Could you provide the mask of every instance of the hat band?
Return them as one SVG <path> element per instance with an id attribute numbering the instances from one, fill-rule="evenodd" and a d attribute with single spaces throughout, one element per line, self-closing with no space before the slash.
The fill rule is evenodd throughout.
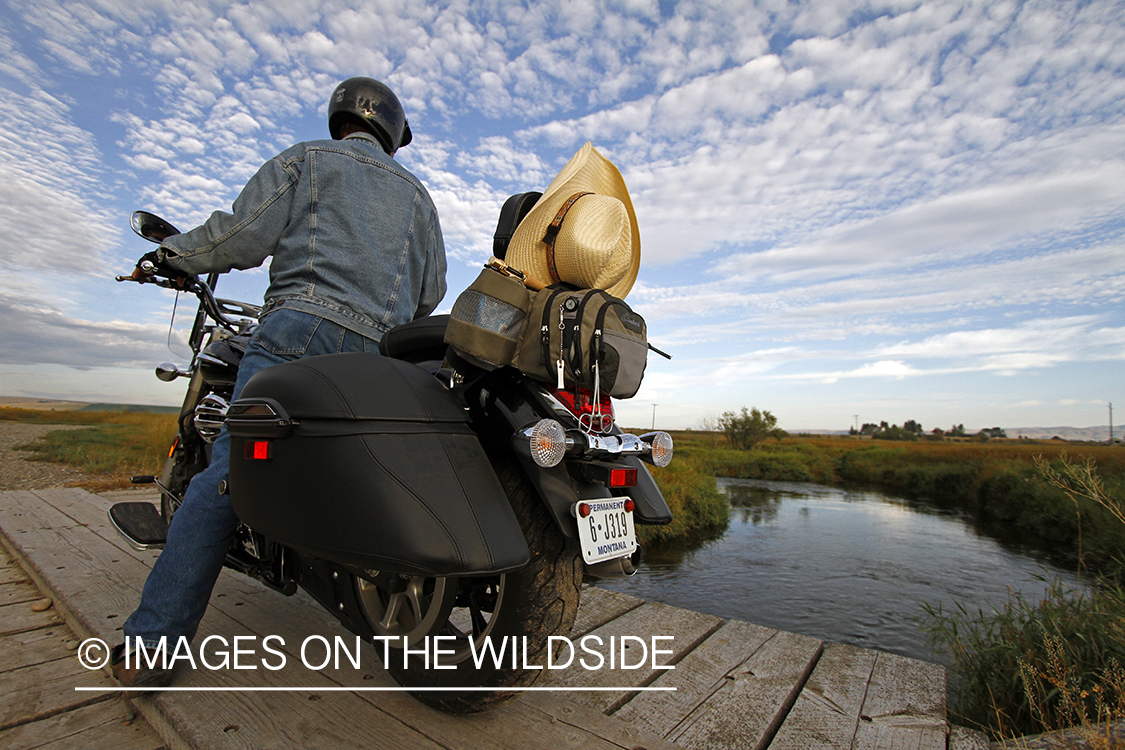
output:
<path id="1" fill-rule="evenodd" d="M 574 193 L 560 208 L 554 219 L 547 228 L 543 241 L 547 247 L 546 257 L 548 269 L 553 283 L 559 283 L 561 279 L 557 271 L 555 260 L 555 243 L 563 220 L 570 209 L 579 198 L 593 193 L 589 191 Z"/>

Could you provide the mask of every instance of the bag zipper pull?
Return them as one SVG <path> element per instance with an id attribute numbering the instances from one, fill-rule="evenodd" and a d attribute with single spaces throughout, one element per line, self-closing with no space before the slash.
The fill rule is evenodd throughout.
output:
<path id="1" fill-rule="evenodd" d="M 564 363 L 561 357 L 557 361 L 557 389 L 562 391 L 565 387 L 564 376 Z"/>

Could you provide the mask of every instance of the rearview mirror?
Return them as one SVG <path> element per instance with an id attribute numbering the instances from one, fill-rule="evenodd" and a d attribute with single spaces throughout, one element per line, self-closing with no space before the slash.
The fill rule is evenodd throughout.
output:
<path id="1" fill-rule="evenodd" d="M 181 233 L 174 226 L 161 218 L 147 211 L 135 211 L 131 217 L 131 225 L 134 232 L 143 238 L 158 244 L 168 237 Z"/>

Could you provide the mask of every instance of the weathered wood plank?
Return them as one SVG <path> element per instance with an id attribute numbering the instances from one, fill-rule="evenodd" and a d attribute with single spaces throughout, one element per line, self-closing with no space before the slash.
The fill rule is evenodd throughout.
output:
<path id="1" fill-rule="evenodd" d="M 78 524 L 30 493 L 20 493 L 31 496 L 14 509 L 7 503 L 0 502 L 0 529 L 25 560 L 39 581 L 55 593 L 56 607 L 74 630 L 82 636 L 96 636 L 112 642 L 120 638 L 118 629 L 135 606 L 149 566 L 125 554 L 89 528 Z M 156 553 L 146 553 L 154 560 Z"/>
<path id="2" fill-rule="evenodd" d="M 596 734 L 598 738 L 608 741 L 613 748 L 643 748 L 647 750 L 674 750 L 679 747 L 664 739 L 649 726 L 621 721 L 615 717 L 608 717 L 599 711 L 553 693 L 530 693 L 518 704 L 541 712 L 540 721 L 551 725 L 560 723 Z M 545 741 L 539 747 L 555 747 Z M 524 748 L 537 745 L 525 742 Z"/>
<path id="3" fill-rule="evenodd" d="M 102 496 L 76 488 L 59 488 L 47 490 L 32 491 L 42 504 L 52 508 L 78 525 L 85 526 L 115 547 L 123 554 L 144 561 L 153 561 L 158 552 L 136 550 L 123 539 L 109 521 L 108 510 L 114 504 Z M 139 500 L 152 500 L 149 496 L 135 498 Z M 157 507 L 159 507 L 159 496 L 157 495 Z"/>
<path id="4" fill-rule="evenodd" d="M 948 743 L 948 750 L 993 750 L 992 744 L 986 735 L 982 732 L 964 727 L 950 725 L 950 733 Z"/>
<path id="5" fill-rule="evenodd" d="M 658 666 L 674 664 L 722 623 L 720 618 L 659 603 L 647 603 L 587 633 L 588 647 L 601 655 L 601 662 L 598 656 L 583 653 L 580 640 L 575 639 L 575 658 L 569 668 L 544 675 L 541 679 L 543 685 L 564 685 L 578 687 L 624 687 L 621 693 L 607 691 L 572 694 L 571 699 L 578 703 L 610 713 L 630 694 L 629 688 L 647 685 L 664 671 L 653 668 L 653 636 L 659 636 L 663 639 L 655 642 L 657 649 L 667 651 L 655 659 Z M 626 668 L 621 667 L 622 650 Z M 642 639 L 639 644 L 631 638 Z"/>
<path id="6" fill-rule="evenodd" d="M 362 743 L 372 747 L 439 747 L 424 737 L 385 715 L 363 710 L 364 703 L 352 694 L 331 694 L 323 700 L 309 701 L 309 695 L 294 693 L 170 693 L 136 701 L 139 706 L 155 705 L 182 740 L 164 737 L 166 742 L 184 741 L 194 747 L 343 747 Z M 136 604 L 148 567 L 121 552 L 89 528 L 78 525 L 47 505 L 36 506 L 25 498 L 17 510 L 0 503 L 0 526 L 49 582 L 56 594 L 67 602 L 90 633 L 112 643 L 121 638 L 116 629 Z M 302 669 L 303 675 L 258 669 L 252 678 L 237 671 L 180 670 L 176 676 L 181 685 L 230 684 L 245 686 L 297 686 L 314 688 L 332 685 L 324 676 Z M 208 613 L 210 631 L 233 642 L 233 635 L 252 635 L 214 607 Z M 271 710 L 293 719 L 279 724 L 270 718 Z M 238 726 L 247 732 L 228 728 Z M 96 673 L 85 673 L 88 680 Z"/>
<path id="7" fill-rule="evenodd" d="M 0 606 L 29 602 L 44 598 L 30 580 L 26 580 L 0 584 Z"/>
<path id="8" fill-rule="evenodd" d="M 362 743 L 374 747 L 380 743 L 366 740 L 372 735 L 385 737 L 387 746 L 415 746 L 436 740 L 442 746 L 463 748 L 524 748 L 544 742 L 553 747 L 618 748 L 618 743 L 600 738 L 597 730 L 545 716 L 544 709 L 517 703 L 481 717 L 453 717 L 433 711 L 405 693 L 317 694 L 315 688 L 339 685 L 368 686 L 394 684 L 374 658 L 374 649 L 366 648 L 361 670 L 353 670 L 349 664 L 312 673 L 300 664 L 298 649 L 303 637 L 313 633 L 330 638 L 346 633 L 333 618 L 302 594 L 287 599 L 246 578 L 223 573 L 200 631 L 204 635 L 221 635 L 230 642 L 234 635 L 281 635 L 289 655 L 287 669 L 268 674 L 260 670 L 248 674 L 177 672 L 177 685 L 191 686 L 202 680 L 222 680 L 222 684 L 275 685 L 310 687 L 309 694 L 231 694 L 163 693 L 137 702 L 159 710 L 154 722 L 165 721 L 165 732 L 195 746 L 240 747 L 248 743 L 268 745 L 272 735 L 280 746 L 336 746 Z M 71 536 L 69 546 L 79 545 L 94 559 L 89 568 L 111 566 L 119 571 L 118 589 L 124 583 L 131 610 L 148 567 L 136 559 L 123 557 L 91 528 L 68 526 L 67 520 L 41 510 L 40 519 L 53 526 L 52 533 Z M 305 728 L 304 734 L 292 735 L 293 730 L 260 725 L 268 706 Z M 349 726 L 343 715 L 363 715 L 364 721 L 352 721 L 351 735 L 336 737 L 312 733 L 315 726 L 329 720 L 337 727 Z M 23 547 L 37 557 L 49 554 L 35 533 L 21 533 Z M 100 607 L 103 612 L 117 608 L 104 591 L 84 602 L 83 608 Z M 69 518 L 87 520 L 74 508 L 64 508 Z M 339 706 L 340 717 L 324 716 L 326 707 Z M 642 732 L 642 738 L 659 744 L 660 738 Z M 65 563 L 59 579 L 71 578 Z M 224 703 L 220 712 L 212 703 L 217 700 Z M 63 579 L 58 585 L 74 588 Z"/>
<path id="9" fill-rule="evenodd" d="M 643 599 L 593 586 L 582 588 L 579 608 L 571 632 L 572 638 L 577 638 L 644 604 Z"/>
<path id="10" fill-rule="evenodd" d="M 721 687 L 726 677 L 776 634 L 777 630 L 733 620 L 727 622 L 675 665 L 675 669 L 664 672 L 652 683 L 652 687 L 675 687 L 675 692 L 640 692 L 614 714 L 614 718 L 647 728 L 662 736 L 666 735 Z"/>
<path id="11" fill-rule="evenodd" d="M 112 686 L 110 678 L 101 672 L 91 672 L 83 668 L 75 657 L 50 661 L 0 673 L 0 694 L 7 696 L 7 700 L 0 704 L 0 730 L 59 712 L 107 699 L 108 695 L 75 691 L 74 686 L 82 684 L 108 688 Z"/>
<path id="12" fill-rule="evenodd" d="M 14 633 L 61 625 L 63 620 L 54 609 L 38 612 L 32 610 L 28 602 L 0 606 L 0 636 L 4 636 Z"/>
<path id="13" fill-rule="evenodd" d="M 816 662 L 822 647 L 821 640 L 790 633 L 778 632 L 730 675 L 720 689 L 668 734 L 667 738 L 684 747 L 693 748 L 752 750 L 764 748 L 770 741 Z"/>
<path id="14" fill-rule="evenodd" d="M 73 640 L 71 634 L 64 628 L 60 626 L 15 633 L 0 637 L 0 672 L 3 672 L 68 657 L 73 657 L 76 652 L 72 649 L 66 645 Z"/>
<path id="15" fill-rule="evenodd" d="M 561 748 L 618 748 L 625 739 L 633 743 L 627 747 L 645 746 L 652 749 L 668 747 L 658 735 L 611 720 L 591 709 L 571 703 L 557 694 L 530 693 L 518 701 L 486 714 L 456 717 L 430 709 L 405 693 L 360 693 L 359 697 L 371 704 L 371 709 L 386 713 L 437 742 L 461 750 L 523 750 L 530 746 Z M 286 599 L 243 577 L 222 576 L 212 600 L 214 605 L 257 634 L 278 634 L 286 641 L 283 650 L 294 660 L 299 660 L 299 645 L 309 634 L 319 634 L 333 642 L 336 636 L 342 636 L 350 648 L 356 638 L 303 592 Z M 320 673 L 342 686 L 359 687 L 390 687 L 396 684 L 376 658 L 376 650 L 368 644 L 362 644 L 359 670 L 346 660 L 337 669 L 330 665 Z"/>
<path id="16" fill-rule="evenodd" d="M 6 551 L 0 549 L 0 553 L 3 553 L 3 558 L 0 562 L 0 584 L 5 584 L 16 583 L 29 580 L 27 575 L 19 565 L 7 555 Z"/>
<path id="17" fill-rule="evenodd" d="M 820 748 L 838 750 L 846 750 L 852 747 L 869 681 L 876 659 L 876 652 L 838 644 L 827 644 L 821 658 L 771 745 L 771 750 L 815 750 Z"/>
<path id="18" fill-rule="evenodd" d="M 155 733 L 142 721 L 128 719 L 132 713 L 122 701 L 109 700 L 82 707 L 0 732 L 0 746 L 10 750 L 74 750 L 78 748 L 113 748 L 117 750 L 159 750 L 165 747 Z"/>
<path id="19" fill-rule="evenodd" d="M 878 653 L 864 702 L 853 748 L 857 750 L 946 750 L 947 732 L 945 714 L 945 674 L 942 666 L 887 653 Z"/>

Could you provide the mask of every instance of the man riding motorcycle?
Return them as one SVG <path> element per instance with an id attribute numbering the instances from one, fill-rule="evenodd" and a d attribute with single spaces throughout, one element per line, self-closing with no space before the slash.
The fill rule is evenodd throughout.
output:
<path id="1" fill-rule="evenodd" d="M 366 77 L 346 79 L 334 90 L 327 109 L 331 139 L 298 143 L 265 163 L 245 186 L 228 213 L 216 211 L 201 227 L 165 239 L 158 250 L 142 258 L 134 277 L 152 268 L 188 274 L 257 267 L 270 256 L 270 281 L 258 325 L 239 367 L 233 398 L 237 399 L 248 378 L 266 367 L 307 356 L 353 351 L 377 352 L 381 336 L 393 326 L 429 314 L 444 297 L 446 262 L 436 208 L 420 181 L 392 158 L 398 149 L 412 142 L 412 133 L 397 97 L 386 85 Z M 226 492 L 230 443 L 225 427 L 213 446 L 210 467 L 193 478 L 169 529 L 165 547 L 147 579 L 139 606 L 123 626 L 128 643 L 138 638 L 154 648 L 163 636 L 172 641 L 195 636 L 238 522 Z M 123 646 L 116 647 L 113 674 L 125 687 L 159 687 L 169 683 L 171 672 L 126 660 Z"/>

